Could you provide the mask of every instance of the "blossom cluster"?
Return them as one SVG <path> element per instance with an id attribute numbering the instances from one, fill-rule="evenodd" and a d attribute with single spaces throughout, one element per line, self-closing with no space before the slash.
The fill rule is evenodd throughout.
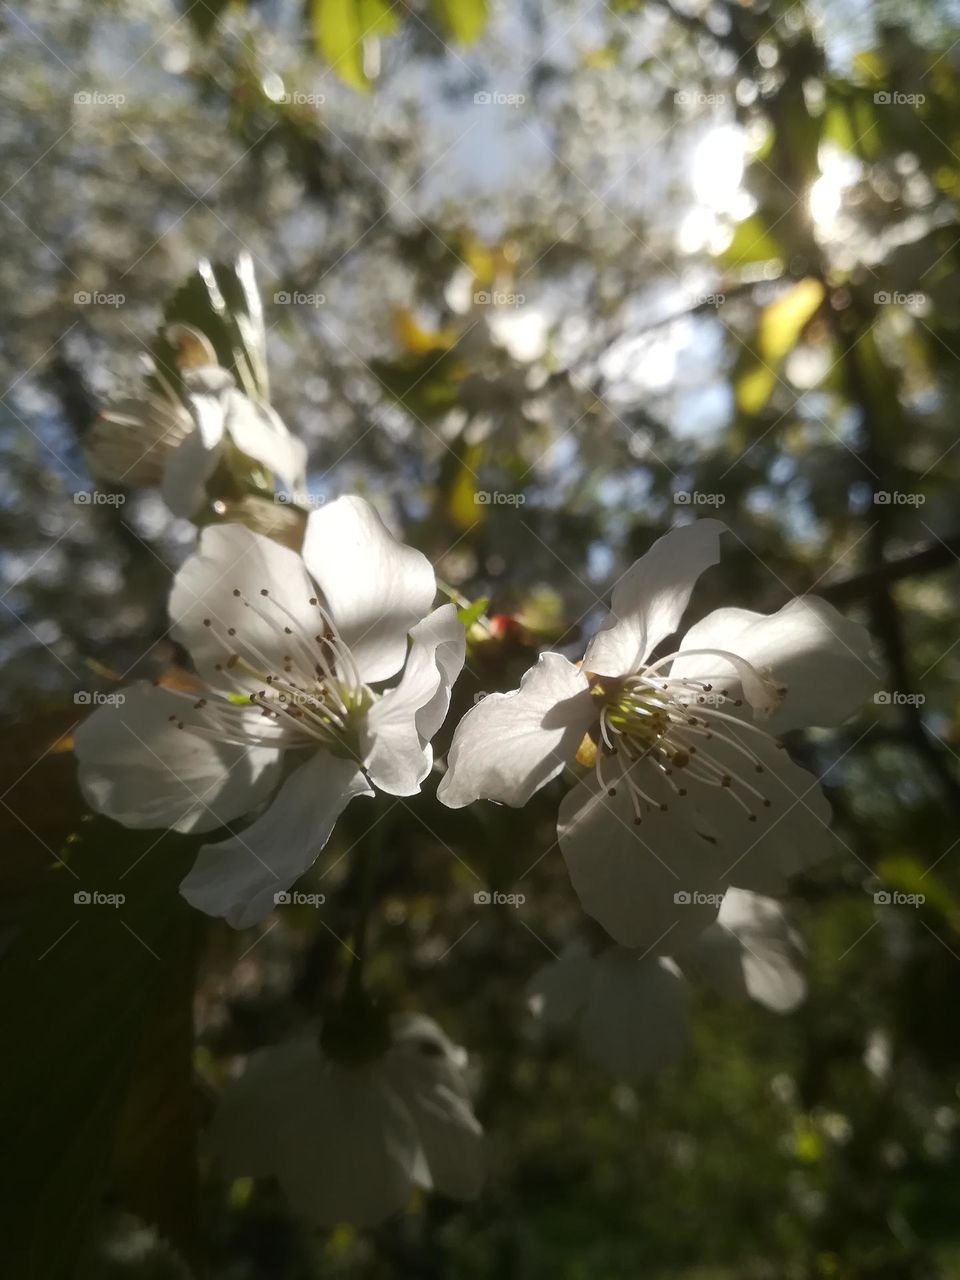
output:
<path id="1" fill-rule="evenodd" d="M 90 442 L 91 465 L 116 483 L 158 483 L 171 510 L 201 525 L 196 547 L 175 576 L 168 604 L 171 632 L 193 661 L 191 678 L 136 685 L 88 717 L 75 736 L 80 785 L 92 808 L 129 827 L 166 829 L 208 836 L 180 890 L 193 907 L 242 929 L 261 921 L 319 857 L 345 807 L 357 797 L 415 795 L 435 769 L 442 774 L 436 798 L 451 809 L 486 800 L 517 808 L 564 773 L 570 778 L 556 815 L 559 846 L 579 901 L 609 939 L 600 949 L 576 939 L 530 983 L 530 1003 L 547 1025 L 574 1027 L 590 1056 L 621 1075 L 656 1071 L 679 1053 L 685 1037 L 685 977 L 692 974 L 785 1013 L 803 997 L 802 946 L 778 901 L 792 877 L 831 853 L 830 807 L 817 778 L 792 760 L 779 735 L 792 728 L 840 724 L 876 687 L 867 632 L 816 596 L 799 596 L 770 616 L 739 608 L 717 608 L 673 642 L 699 576 L 718 562 L 725 525 L 703 518 L 669 531 L 623 574 L 581 660 L 544 651 L 514 691 L 485 696 L 458 723 L 443 767 L 432 753 L 466 657 L 465 627 L 454 603 L 440 603 L 434 569 L 423 553 L 397 540 L 368 500 L 348 495 L 309 511 L 293 547 L 240 518 L 215 519 L 217 477 L 263 467 L 285 491 L 304 488 L 305 452 L 270 407 L 242 393 L 199 335 L 179 335 L 200 353 L 183 372 L 182 389 L 108 407 Z M 376 1221 L 401 1206 L 413 1185 L 473 1196 L 482 1181 L 479 1132 L 464 1082 L 462 1054 L 429 1019 L 392 1018 L 368 1054 L 344 1054 L 336 1036 L 313 1036 L 258 1053 L 227 1096 L 216 1130 L 225 1165 L 236 1173 L 276 1175 L 299 1211 L 315 1222 Z M 326 1135 L 326 1150 L 369 1149 L 375 1176 L 351 1180 L 304 1146 L 304 1127 Z M 277 1097 L 297 1102 L 297 1118 L 281 1121 Z"/>

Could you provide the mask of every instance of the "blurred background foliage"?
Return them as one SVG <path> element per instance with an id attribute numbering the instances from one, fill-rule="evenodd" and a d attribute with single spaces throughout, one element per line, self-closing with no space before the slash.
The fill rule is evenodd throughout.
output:
<path id="1" fill-rule="evenodd" d="M 957 644 L 960 103 L 958 5 L 943 0 L 772 2 L 389 0 L 72 2 L 27 0 L 0 13 L 0 165 L 4 306 L 0 353 L 4 822 L 1 929 L 14 943 L 0 971 L 5 1027 L 4 1099 L 17 1132 L 4 1200 L 11 1277 L 436 1277 L 916 1280 L 960 1275 L 958 1122 L 960 926 Z M 810 951 L 810 999 L 789 1018 L 694 992 L 694 1043 L 682 1064 L 653 1082 L 614 1082 L 530 1025 L 524 985 L 583 923 L 553 839 L 558 782 L 518 814 L 480 805 L 453 814 L 426 794 L 382 812 L 371 977 L 386 1004 L 424 1009 L 472 1052 L 479 1115 L 491 1137 L 491 1173 L 485 1198 L 469 1209 L 426 1198 L 382 1230 L 305 1235 L 269 1189 L 219 1182 L 202 1144 L 214 1097 L 238 1055 L 291 1033 L 340 985 L 357 888 L 345 853 L 369 826 L 370 808 L 346 821 L 310 876 L 329 896 L 324 916 L 289 909 L 255 935 L 199 922 L 174 892 L 193 847 L 176 837 L 155 844 L 83 817 L 68 743 L 81 713 L 74 692 L 162 672 L 180 658 L 166 634 L 165 587 L 195 534 L 146 492 L 115 506 L 76 501 L 92 488 L 81 444 L 104 397 L 135 393 L 166 309 L 203 259 L 220 262 L 221 285 L 240 254 L 261 287 L 272 403 L 310 447 L 310 488 L 323 499 L 359 490 L 433 559 L 452 592 L 490 602 L 456 695 L 451 724 L 479 693 L 511 687 L 542 645 L 577 655 L 612 580 L 677 517 L 718 513 L 732 529 L 725 561 L 697 587 L 696 613 L 726 602 L 768 611 L 801 590 L 819 590 L 875 632 L 889 696 L 846 727 L 790 744 L 824 777 L 837 814 L 837 857 L 797 886 L 791 911 Z M 105 892 L 124 878 L 135 919 L 81 919 L 59 858 Z M 476 908 L 473 892 L 488 885 L 525 894 L 523 908 Z M 876 906 L 880 887 L 926 895 L 922 908 Z"/>

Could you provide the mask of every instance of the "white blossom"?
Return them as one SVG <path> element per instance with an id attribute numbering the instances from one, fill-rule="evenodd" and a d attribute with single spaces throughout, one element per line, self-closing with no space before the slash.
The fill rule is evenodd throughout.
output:
<path id="1" fill-rule="evenodd" d="M 379 1058 L 356 1064 L 335 1061 L 323 1052 L 311 1034 L 252 1054 L 241 1077 L 226 1088 L 211 1134 L 213 1150 L 227 1176 L 276 1177 L 294 1213 L 318 1228 L 343 1222 L 372 1227 L 405 1207 L 415 1186 L 468 1201 L 479 1195 L 484 1179 L 483 1132 L 473 1113 L 464 1077 L 466 1054 L 424 1015 L 400 1015 L 393 1019 L 391 1045 Z"/>
<path id="2" fill-rule="evenodd" d="M 204 503 L 206 485 L 230 448 L 261 466 L 288 491 L 303 489 L 306 449 L 302 441 L 291 435 L 271 405 L 243 394 L 228 371 L 213 363 L 182 370 L 183 394 L 182 400 L 156 369 L 153 374 L 158 387 L 141 398 L 122 398 L 105 407 L 91 431 L 85 447 L 93 474 L 111 483 L 129 486 L 159 485 L 167 506 L 176 515 L 191 519 Z"/>
<path id="3" fill-rule="evenodd" d="M 238 524 L 209 525 L 175 579 L 170 601 L 173 634 L 190 653 L 202 684 L 194 691 L 147 685 L 130 687 L 119 705 L 100 707 L 76 734 L 80 784 L 91 806 L 130 827 L 209 833 L 227 824 L 230 837 L 204 846 L 181 888 L 190 903 L 239 927 L 255 923 L 314 861 L 350 798 L 380 790 L 399 797 L 415 794 L 432 767 L 431 740 L 447 713 L 451 686 L 464 664 L 464 630 L 451 603 L 429 612 L 437 588 L 433 570 L 423 554 L 396 541 L 368 502 L 346 496 L 310 514 L 302 556 Z M 241 831 L 232 824 L 256 810 L 259 816 Z M 397 684 L 381 687 L 403 671 Z"/>
<path id="4" fill-rule="evenodd" d="M 730 885 L 776 896 L 784 891 L 789 876 L 826 855 L 831 850 L 830 809 L 816 778 L 793 762 L 773 734 L 799 725 L 832 725 L 843 721 L 876 684 L 866 631 L 817 596 L 801 596 L 770 617 L 739 608 L 719 608 L 689 630 L 672 653 L 653 658 L 655 651 L 677 628 L 699 574 L 719 560 L 720 521 L 701 520 L 667 533 L 623 575 L 614 590 L 611 613 L 589 643 L 581 665 L 545 652 L 513 693 L 489 695 L 467 713 L 456 730 L 438 797 L 453 808 L 484 797 L 518 807 L 577 758 L 593 757 L 594 767 L 561 800 L 558 825 L 559 844 L 583 907 L 622 945 L 673 953 L 716 918 L 724 892 Z"/>
<path id="5" fill-rule="evenodd" d="M 659 1072 L 674 1063 L 684 1052 L 688 1039 L 688 1000 L 686 978 L 693 977 L 730 999 L 750 998 L 777 1013 L 790 1013 L 805 998 L 804 947 L 776 901 L 747 891 L 729 889 L 716 919 L 686 950 L 671 958 L 612 945 L 595 953 L 579 939 L 567 944 L 560 956 L 540 969 L 528 986 L 531 1010 L 550 1028 L 573 1028 L 588 1058 L 614 1076 L 638 1078 Z"/>

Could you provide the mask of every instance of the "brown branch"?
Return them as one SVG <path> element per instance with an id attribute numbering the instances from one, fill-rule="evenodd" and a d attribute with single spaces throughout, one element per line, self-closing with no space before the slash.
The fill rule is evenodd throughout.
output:
<path id="1" fill-rule="evenodd" d="M 882 588 L 888 588 L 900 580 L 941 570 L 960 561 L 960 533 L 930 544 L 907 556 L 885 561 L 865 571 L 818 589 L 817 593 L 838 606 L 869 598 Z"/>

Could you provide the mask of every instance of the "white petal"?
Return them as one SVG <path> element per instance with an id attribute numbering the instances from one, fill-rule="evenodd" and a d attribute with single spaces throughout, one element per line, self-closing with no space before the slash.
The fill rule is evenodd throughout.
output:
<path id="1" fill-rule="evenodd" d="M 280 1172 L 280 1182 L 296 1213 L 319 1227 L 346 1221 L 358 1226 L 375 1226 L 404 1207 L 413 1189 L 413 1174 L 419 1147 L 417 1130 L 409 1110 L 381 1076 L 378 1064 L 366 1069 L 328 1063 L 324 1082 L 300 1115 L 297 1136 L 291 1135 L 289 1149 L 295 1155 Z"/>
<path id="2" fill-rule="evenodd" d="M 368 775 L 377 787 L 393 795 L 414 795 L 432 767 L 430 740 L 442 723 L 449 706 L 451 687 L 462 669 L 465 656 L 465 633 L 454 604 L 445 604 L 411 629 L 412 643 L 400 683 L 375 702 L 366 717 L 364 755 Z"/>
<path id="3" fill-rule="evenodd" d="M 331 1227 L 343 1221 L 366 1227 L 376 1225 L 405 1206 L 412 1189 L 412 1170 L 420 1146 L 410 1112 L 384 1078 L 379 1063 L 354 1068 L 332 1063 L 320 1053 L 313 1035 L 251 1054 L 244 1075 L 226 1089 L 211 1132 L 211 1142 L 225 1172 L 230 1176 L 276 1176 L 296 1215 L 317 1227 Z"/>
<path id="4" fill-rule="evenodd" d="M 433 568 L 422 553 L 395 540 L 371 505 L 361 498 L 347 495 L 309 515 L 302 553 L 308 567 L 321 588 L 336 625 L 356 659 L 364 681 L 371 683 L 387 679 L 398 672 L 405 658 L 408 631 L 427 614 L 437 590 Z"/>
<path id="5" fill-rule="evenodd" d="M 263 687 L 263 675 L 282 671 L 285 653 L 300 654 L 304 641 L 309 644 L 322 628 L 321 616 L 309 602 L 317 593 L 298 554 L 240 524 L 211 525 L 202 531 L 197 551 L 184 564 L 175 577 L 169 604 L 174 636 L 187 648 L 201 676 L 215 686 L 253 691 Z M 225 665 L 233 652 L 245 660 L 227 672 L 216 669 Z M 260 676 L 248 674 L 243 666 L 251 665 Z M 290 626 L 294 634 L 287 637 L 283 627 Z"/>
<path id="6" fill-rule="evenodd" d="M 717 916 L 723 889 L 718 873 L 718 852 L 689 826 L 682 801 L 675 801 L 654 770 L 637 772 L 638 781 L 654 801 L 669 804 L 666 812 L 644 806 L 641 824 L 637 826 L 628 788 L 621 780 L 612 798 L 591 774 L 572 788 L 561 803 L 558 818 L 559 843 L 574 887 L 585 910 L 598 921 L 613 938 L 622 945 L 667 954 L 697 934 Z"/>
<path id="7" fill-rule="evenodd" d="M 526 987 L 532 1012 L 549 1026 L 561 1026 L 573 1023 L 582 1010 L 588 998 L 593 979 L 593 956 L 583 940 L 575 939 L 564 947 L 559 957 L 543 966 Z"/>
<path id="8" fill-rule="evenodd" d="M 424 1176 L 417 1177 L 420 1184 L 457 1199 L 470 1200 L 480 1194 L 485 1174 L 483 1130 L 472 1111 L 468 1093 L 459 1064 L 463 1055 L 430 1019 L 421 1015 L 409 1020 L 409 1025 L 396 1033 L 397 1043 L 384 1060 L 383 1073 L 408 1108 L 417 1128 L 424 1159 Z"/>
<path id="9" fill-rule="evenodd" d="M 606 1070 L 617 1076 L 640 1077 L 654 1074 L 676 1061 L 685 1050 L 687 1039 L 687 996 L 685 982 L 671 961 L 653 956 L 640 958 L 621 948 L 612 947 L 595 958 L 592 988 L 580 1021 L 580 1035 L 591 1058 Z"/>
<path id="10" fill-rule="evenodd" d="M 81 790 L 91 807 L 130 828 L 169 828 L 184 832 L 207 832 L 252 811 L 278 784 L 282 753 L 267 747 L 247 748 L 217 743 L 179 727 L 170 717 L 181 718 L 191 703 L 167 688 L 139 685 L 125 689 L 121 705 L 100 707 L 78 729 L 75 740 Z"/>
<path id="11" fill-rule="evenodd" d="M 838 842 L 830 829 L 831 809 L 817 778 L 793 762 L 784 748 L 778 748 L 771 738 L 728 724 L 728 734 L 752 752 L 764 770 L 759 774 L 752 762 L 739 751 L 716 738 L 709 743 L 710 755 L 717 763 L 756 788 L 769 806 L 734 782 L 733 788 L 711 787 L 687 779 L 688 794 L 684 801 L 699 829 L 714 838 L 725 884 L 776 896 L 786 891 L 790 877 L 817 864 L 838 851 Z M 755 820 L 734 800 L 730 790 L 735 790 L 748 802 Z"/>
<path id="12" fill-rule="evenodd" d="M 777 681 L 788 686 L 782 706 L 764 725 L 775 733 L 810 725 L 834 726 L 846 719 L 878 687 L 880 667 L 872 654 L 870 634 L 857 623 L 846 618 L 830 604 L 817 596 L 802 596 L 792 600 L 772 616 L 742 609 L 726 608 L 714 611 L 689 630 L 681 642 L 680 650 L 719 648 L 733 653 L 760 668 L 768 668 Z M 671 668 L 672 677 L 718 676 L 736 686 L 736 673 L 725 660 L 704 655 L 677 658 Z"/>
<path id="13" fill-rule="evenodd" d="M 254 401 L 235 389 L 226 403 L 225 427 L 235 445 L 245 454 L 261 464 L 289 490 L 295 491 L 303 487 L 307 452 L 304 443 L 292 435 L 272 407 L 265 403 Z"/>
<path id="14" fill-rule="evenodd" d="M 206 483 L 218 466 L 222 453 L 226 401 L 234 385 L 230 374 L 216 365 L 197 369 L 184 375 L 184 399 L 195 429 L 170 456 L 165 465 L 160 493 L 174 515 L 190 519 L 204 502 Z"/>
<path id="15" fill-rule="evenodd" d="M 797 1007 L 806 996 L 806 981 L 802 966 L 804 951 L 802 941 L 789 924 L 781 905 L 773 899 L 738 889 L 729 889 L 717 920 L 702 936 L 690 951 L 691 963 L 705 981 L 727 996 L 735 998 L 750 997 L 775 1012 L 788 1013 Z"/>
<path id="16" fill-rule="evenodd" d="M 460 808 L 482 797 L 519 807 L 572 761 L 585 733 L 598 716 L 583 672 L 561 655 L 546 652 L 524 676 L 518 691 L 490 694 L 467 713 L 457 727 L 448 756 L 448 769 L 438 788 L 438 798 L 450 808 Z"/>
<path id="17" fill-rule="evenodd" d="M 610 615 L 588 645 L 583 665 L 586 671 L 613 677 L 633 673 L 658 644 L 677 629 L 697 579 L 710 566 L 718 563 L 720 557 L 719 538 L 726 528 L 720 521 L 705 519 L 672 530 L 656 541 L 647 553 L 635 562 L 613 589 Z"/>
<path id="18" fill-rule="evenodd" d="M 211 915 L 222 916 L 235 928 L 245 928 L 262 919 L 275 906 L 275 894 L 285 891 L 311 866 L 329 838 L 338 817 L 353 796 L 374 794 L 356 764 L 321 751 L 312 755 L 288 777 L 263 815 L 237 836 L 202 848 L 192 869 L 181 883 L 181 892 L 190 904 Z"/>
<path id="19" fill-rule="evenodd" d="M 167 457 L 194 429 L 194 423 L 180 403 L 158 394 L 141 398 L 125 398 L 111 401 L 101 412 L 84 441 L 84 449 L 93 474 L 112 483 L 133 487 L 155 485 L 160 482 Z"/>
<path id="20" fill-rule="evenodd" d="M 173 514 L 184 519 L 191 519 L 205 501 L 207 482 L 219 464 L 221 456 L 221 442 L 219 438 L 209 445 L 202 432 L 193 431 L 186 438 L 168 457 L 164 466 L 160 489 L 164 502 Z"/>

